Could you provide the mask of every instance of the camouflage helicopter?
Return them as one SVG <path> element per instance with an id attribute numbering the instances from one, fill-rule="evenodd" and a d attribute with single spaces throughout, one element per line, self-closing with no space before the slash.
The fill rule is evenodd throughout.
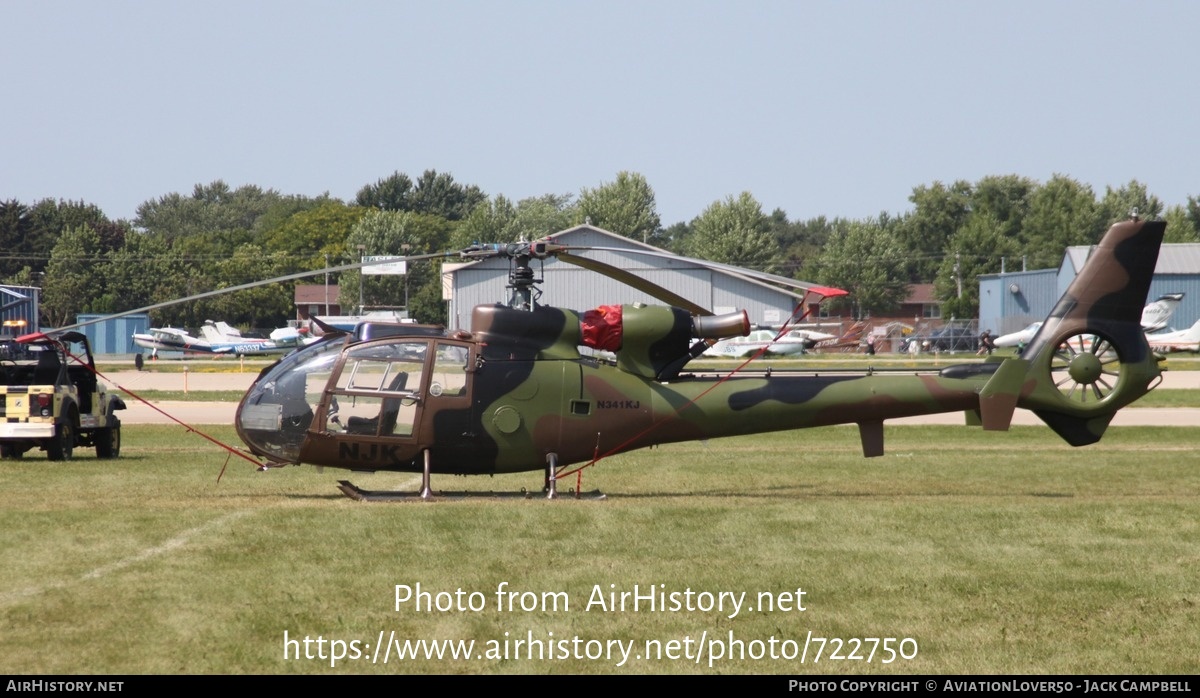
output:
<path id="1" fill-rule="evenodd" d="M 236 431 L 252 453 L 275 465 L 308 464 L 360 471 L 421 472 L 419 493 L 370 492 L 341 481 L 345 494 L 364 500 L 433 497 L 431 474 L 488 474 L 543 470 L 546 496 L 557 497 L 556 481 L 573 465 L 657 444 L 841 424 L 858 424 L 864 457 L 883 455 L 885 419 L 958 411 L 985 430 L 1007 430 L 1016 407 L 1031 410 L 1072 446 L 1098 442 L 1115 413 L 1155 387 L 1161 370 L 1139 326 L 1166 223 L 1133 219 L 1113 225 L 1020 357 L 1001 357 L 924 372 L 876 370 L 819 374 L 775 370 L 731 377 L 687 366 L 716 340 L 750 332 L 745 311 L 719 316 L 630 272 L 588 257 L 589 250 L 556 244 L 553 239 L 469 248 L 458 253 L 463 259 L 508 258 L 510 301 L 474 308 L 469 330 L 396 323 L 362 323 L 350 334 L 335 334 L 286 356 L 262 372 L 241 400 L 235 419 Z M 532 261 L 555 258 L 628 283 L 668 305 L 605 306 L 584 312 L 538 304 Z M 809 294 L 826 297 L 844 292 L 791 282 Z"/>

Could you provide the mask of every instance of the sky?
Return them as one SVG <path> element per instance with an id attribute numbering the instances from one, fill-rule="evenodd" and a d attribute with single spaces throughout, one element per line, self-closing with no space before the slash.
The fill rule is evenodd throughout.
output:
<path id="1" fill-rule="evenodd" d="M 717 202 L 749 192 L 767 213 L 781 208 L 791 220 L 825 217 L 865 218 L 911 211 L 910 194 L 919 186 L 1014 173 L 1041 182 L 1062 174 L 1092 187 L 1097 196 L 1135 180 L 1170 207 L 1200 194 L 1200 40 L 1200 3 L 1186 1 L 1050 0 L 960 1 L 656 0 L 238 1 L 6 0 L 0 8 L 5 30 L 0 52 L 5 98 L 0 106 L 0 200 L 32 204 L 46 197 L 97 204 L 111 219 L 133 219 L 140 204 L 220 180 L 232 187 L 252 185 L 290 195 L 330 195 L 351 202 L 360 188 L 401 171 L 415 179 L 429 168 L 513 201 L 546 194 L 571 195 L 614 181 L 621 170 L 642 174 L 653 189 L 663 225 L 689 221 Z"/>

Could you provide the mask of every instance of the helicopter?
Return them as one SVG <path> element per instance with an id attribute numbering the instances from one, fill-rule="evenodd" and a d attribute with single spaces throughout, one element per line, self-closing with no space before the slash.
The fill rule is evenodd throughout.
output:
<path id="1" fill-rule="evenodd" d="M 306 464 L 360 471 L 420 472 L 419 492 L 371 492 L 341 480 L 342 492 L 358 500 L 433 499 L 432 474 L 485 475 L 542 470 L 546 497 L 557 497 L 557 480 L 602 457 L 667 443 L 843 424 L 857 424 L 864 457 L 883 456 L 885 419 L 962 411 L 969 425 L 1007 431 L 1016 407 L 1031 410 L 1071 446 L 1097 443 L 1116 412 L 1156 387 L 1162 372 L 1139 325 L 1166 223 L 1135 218 L 1112 225 L 1020 357 L 990 356 L 987 360 L 927 370 L 746 371 L 728 375 L 687 365 L 719 340 L 750 333 L 746 311 L 720 315 L 618 267 L 587 256 L 596 249 L 556 244 L 553 237 L 531 242 L 473 246 L 457 253 L 463 260 L 509 259 L 509 302 L 474 307 L 469 329 L 448 330 L 440 326 L 363 322 L 350 333 L 331 332 L 264 369 L 239 402 L 235 430 L 250 452 L 275 466 Z M 624 304 L 579 311 L 541 304 L 532 262 L 556 259 L 600 273 L 644 291 L 666 305 Z M 819 299 L 846 292 L 762 274 Z M 743 275 L 747 270 L 704 262 Z"/>

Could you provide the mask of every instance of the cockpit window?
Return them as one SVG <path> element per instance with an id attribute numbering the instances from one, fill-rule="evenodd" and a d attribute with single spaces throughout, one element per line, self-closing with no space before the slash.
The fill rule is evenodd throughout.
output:
<path id="1" fill-rule="evenodd" d="M 344 432 L 355 434 L 387 436 L 412 436 L 415 429 L 425 371 L 425 359 L 428 349 L 427 342 L 391 342 L 350 349 L 336 384 L 322 429 L 331 433 Z"/>
<path id="2" fill-rule="evenodd" d="M 300 447 L 322 397 L 333 367 L 345 343 L 341 338 L 330 338 L 292 353 L 264 372 L 249 390 L 239 409 L 237 426 L 239 434 L 255 453 L 279 462 L 298 463 Z"/>
<path id="3" fill-rule="evenodd" d="M 350 350 L 337 383 L 337 391 L 394 392 L 416 392 L 420 390 L 427 346 L 424 342 L 366 346 Z"/>
<path id="4" fill-rule="evenodd" d="M 465 346 L 446 343 L 438 343 L 436 352 L 434 365 L 429 388 L 429 396 L 434 397 L 456 397 L 466 395 L 467 391 L 466 382 L 466 375 L 469 357 L 469 350 Z"/>

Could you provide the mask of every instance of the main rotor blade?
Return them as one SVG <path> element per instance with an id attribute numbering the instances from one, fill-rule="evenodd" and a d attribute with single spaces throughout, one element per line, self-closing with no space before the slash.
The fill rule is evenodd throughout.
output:
<path id="1" fill-rule="evenodd" d="M 564 251 L 559 251 L 555 256 L 561 260 L 604 275 L 644 292 L 667 304 L 687 310 L 695 315 L 704 316 L 714 315 L 711 311 L 662 287 L 621 268 L 593 259 L 574 255 Z"/>
<path id="2" fill-rule="evenodd" d="M 143 313 L 180 304 L 258 287 L 270 284 L 302 279 L 323 274 L 360 269 L 364 267 L 392 263 L 399 261 L 418 261 L 456 256 L 460 254 L 458 250 L 451 252 L 444 252 L 407 256 L 399 256 L 388 259 L 366 261 L 290 274 L 259 281 L 223 288 L 108 315 L 54 329 L 50 332 L 54 334 L 122 317 Z"/>
<path id="3" fill-rule="evenodd" d="M 824 297 L 846 295 L 847 291 L 768 273 L 750 270 L 726 264 L 653 250 L 591 246 L 563 246 L 563 248 L 575 251 L 596 251 L 647 256 L 680 261 L 720 271 L 747 280 L 781 285 Z M 557 256 L 561 257 L 563 253 L 559 252 Z"/>

